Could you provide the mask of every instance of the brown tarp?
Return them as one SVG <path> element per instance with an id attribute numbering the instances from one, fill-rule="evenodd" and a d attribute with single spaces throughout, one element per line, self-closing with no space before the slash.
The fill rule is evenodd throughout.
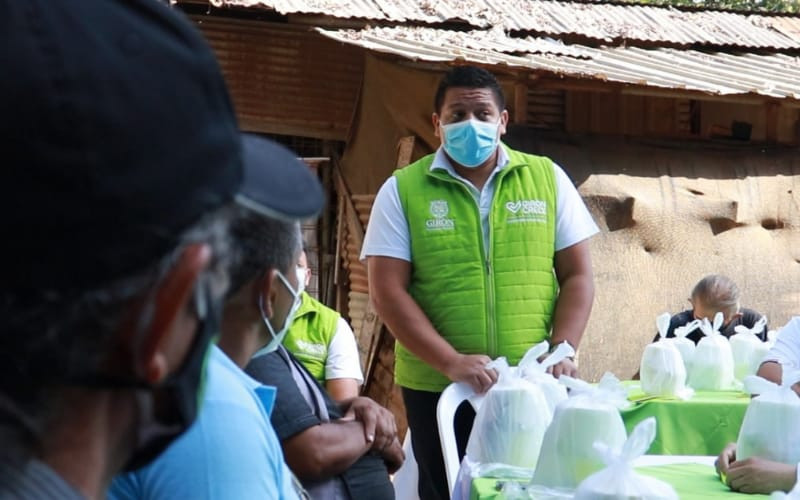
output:
<path id="1" fill-rule="evenodd" d="M 636 371 L 643 346 L 653 338 L 656 316 L 664 311 L 677 312 L 687 307 L 687 298 L 694 283 L 708 273 L 728 274 L 742 288 L 742 305 L 767 313 L 772 329 L 781 326 L 800 309 L 800 162 L 797 149 L 763 149 L 746 144 L 663 141 L 606 137 L 545 136 L 542 132 L 516 127 L 504 139 L 516 148 L 554 158 L 575 181 L 602 233 L 590 240 L 596 288 L 594 308 L 578 356 L 583 377 L 596 380 L 607 369 L 625 379 Z M 396 159 L 396 143 L 401 136 L 417 135 L 416 158 L 438 145 L 430 121 L 432 97 L 441 73 L 417 69 L 368 56 L 361 103 L 343 162 L 343 172 L 353 194 L 374 194 L 393 169 Z"/>

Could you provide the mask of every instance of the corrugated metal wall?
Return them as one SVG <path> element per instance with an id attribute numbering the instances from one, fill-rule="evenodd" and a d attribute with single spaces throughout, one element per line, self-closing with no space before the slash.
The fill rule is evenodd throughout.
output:
<path id="1" fill-rule="evenodd" d="M 196 22 L 216 52 L 235 104 L 242 128 L 249 131 L 339 140 L 346 138 L 356 104 L 364 70 L 364 57 L 362 49 L 330 40 L 303 27 L 260 21 L 254 21 L 195 15 L 191 18 Z"/>

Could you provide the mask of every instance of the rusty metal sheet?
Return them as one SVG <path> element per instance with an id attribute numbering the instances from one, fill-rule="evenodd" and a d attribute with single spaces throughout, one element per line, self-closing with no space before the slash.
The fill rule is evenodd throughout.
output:
<path id="1" fill-rule="evenodd" d="M 226 19 L 213 16 L 192 16 L 216 53 L 243 128 L 250 131 L 343 140 L 347 137 L 360 86 L 363 69 L 363 51 L 353 46 L 336 43 L 306 28 L 275 23 Z"/>
<path id="2" fill-rule="evenodd" d="M 316 14 L 337 18 L 360 19 L 392 22 L 425 23 L 462 22 L 476 28 L 498 27 L 507 30 L 549 36 L 577 36 L 601 43 L 619 43 L 635 41 L 650 44 L 689 47 L 699 46 L 740 47 L 783 50 L 800 48 L 800 17 L 703 10 L 684 11 L 671 7 L 643 5 L 626 5 L 598 2 L 571 2 L 548 0 L 210 0 L 213 5 L 271 9 L 283 14 Z"/>
<path id="3" fill-rule="evenodd" d="M 617 47 L 601 48 L 574 45 L 564 46 L 552 40 L 539 38 L 512 38 L 499 31 L 481 31 L 461 32 L 455 37 L 452 31 L 421 27 L 396 27 L 359 30 L 318 30 L 324 35 L 343 42 L 350 43 L 375 51 L 393 54 L 415 60 L 439 62 L 465 61 L 487 65 L 502 65 L 575 78 L 592 79 L 644 86 L 700 91 L 720 95 L 745 94 L 753 93 L 776 98 L 800 99 L 800 58 L 784 55 L 734 54 L 663 48 L 651 49 Z M 493 39 L 486 43 L 488 33 L 493 33 Z"/>

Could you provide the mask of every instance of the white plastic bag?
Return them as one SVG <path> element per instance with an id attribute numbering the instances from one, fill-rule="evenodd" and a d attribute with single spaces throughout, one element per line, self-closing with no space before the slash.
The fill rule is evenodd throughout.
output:
<path id="1" fill-rule="evenodd" d="M 792 490 L 787 493 L 780 491 L 772 492 L 770 496 L 770 500 L 800 500 L 800 482 L 797 482 L 792 489 Z"/>
<path id="2" fill-rule="evenodd" d="M 767 333 L 767 341 L 765 342 L 768 348 L 769 349 L 770 349 L 774 346 L 777 339 L 778 331 L 779 330 L 769 330 Z"/>
<path id="3" fill-rule="evenodd" d="M 670 322 L 670 313 L 664 313 L 658 317 L 656 321 L 659 334 L 659 340 L 646 346 L 643 352 L 640 364 L 640 373 L 641 387 L 645 394 L 670 397 L 674 396 L 685 399 L 689 398 L 694 391 L 686 387 L 687 374 L 681 354 L 673 342 L 665 338 Z"/>
<path id="4" fill-rule="evenodd" d="M 704 336 L 696 347 L 689 375 L 689 385 L 696 390 L 730 390 L 738 387 L 734 378 L 734 361 L 729 341 L 719 332 L 723 319 L 723 313 L 719 312 L 715 315 L 713 325 L 704 317 L 700 326 Z"/>
<path id="5" fill-rule="evenodd" d="M 571 388 L 573 395 L 567 400 L 557 406 L 550 426 L 545 433 L 541 456 L 532 480 L 532 484 L 553 488 L 575 488 L 583 479 L 605 466 L 602 457 L 593 446 L 595 442 L 600 442 L 612 447 L 621 447 L 626 438 L 626 430 L 618 408 L 628 407 L 627 391 L 613 374 L 606 373 L 596 387 L 579 380 L 564 376 L 559 379 Z"/>
<path id="6" fill-rule="evenodd" d="M 678 500 L 678 495 L 670 485 L 660 480 L 638 474 L 633 470 L 633 461 L 647 451 L 655 437 L 656 431 L 656 421 L 654 417 L 649 417 L 638 424 L 620 450 L 609 447 L 600 442 L 596 446 L 606 462 L 607 467 L 591 475 L 580 484 L 576 492 L 575 500 Z"/>
<path id="7" fill-rule="evenodd" d="M 759 395 L 751 400 L 744 417 L 737 442 L 737 460 L 744 460 L 750 457 L 758 457 L 788 464 L 797 464 L 800 459 L 800 399 L 790 387 L 800 379 L 800 372 L 792 371 L 784 372 L 780 386 L 760 377 L 754 376 L 747 376 L 744 382 L 746 392 Z"/>
<path id="8" fill-rule="evenodd" d="M 498 371 L 498 381 L 486 394 L 477 413 L 467 446 L 467 456 L 474 462 L 481 464 L 504 464 L 532 469 L 536 466 L 545 430 L 551 421 L 551 415 L 545 398 L 540 388 L 513 373 L 504 357 L 490 362 L 488 366 Z"/>
<path id="9" fill-rule="evenodd" d="M 687 375 L 690 373 L 691 365 L 693 360 L 696 347 L 694 342 L 687 338 L 688 334 L 700 327 L 701 321 L 696 319 L 684 325 L 674 329 L 674 338 L 670 338 L 665 340 L 672 342 L 681 354 Z"/>
<path id="10" fill-rule="evenodd" d="M 553 352 L 540 363 L 539 358 L 549 351 L 549 343 L 545 341 L 529 349 L 518 364 L 519 375 L 526 380 L 539 386 L 543 393 L 547 402 L 549 410 L 552 416 L 557 404 L 567 399 L 567 390 L 552 374 L 547 373 L 547 369 L 568 357 L 574 356 L 575 352 L 571 345 L 566 342 L 559 344 Z"/>
<path id="11" fill-rule="evenodd" d="M 755 324 L 752 329 L 742 325 L 738 325 L 734 328 L 737 333 L 729 339 L 734 359 L 734 375 L 737 380 L 742 381 L 749 375 L 755 375 L 762 361 L 767 354 L 769 349 L 769 345 L 758 337 L 757 333 L 762 331 L 767 322 L 767 318 L 763 315 Z"/>
<path id="12" fill-rule="evenodd" d="M 477 478 L 495 478 L 505 480 L 512 484 L 522 484 L 530 478 L 531 473 L 530 469 L 501 464 L 493 463 L 481 464 L 470 460 L 469 456 L 464 456 L 460 466 L 455 485 L 451 495 L 451 500 L 468 500 L 470 497 L 470 492 L 472 481 Z M 524 496 L 518 496 L 517 498 L 529 498 Z M 515 490 L 515 496 L 518 492 Z M 519 490 L 521 495 L 522 490 Z"/>

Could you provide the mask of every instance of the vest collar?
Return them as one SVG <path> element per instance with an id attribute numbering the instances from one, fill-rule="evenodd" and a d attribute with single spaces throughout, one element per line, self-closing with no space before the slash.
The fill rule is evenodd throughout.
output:
<path id="1" fill-rule="evenodd" d="M 313 298 L 304 290 L 301 294 L 301 304 L 295 314 L 294 319 L 308 314 L 316 313 L 313 302 Z"/>
<path id="2" fill-rule="evenodd" d="M 452 176 L 458 178 L 460 177 L 455 170 L 444 151 L 443 147 L 440 146 L 435 153 L 434 158 L 429 168 L 432 173 L 435 170 L 443 170 Z M 497 164 L 495 168 L 495 172 L 503 169 L 509 164 L 509 156 L 506 150 L 507 146 L 501 141 L 498 145 L 499 150 L 498 155 Z"/>
<path id="3" fill-rule="evenodd" d="M 427 174 L 439 179 L 448 180 L 455 179 L 464 182 L 469 182 L 457 173 L 448 159 L 441 145 L 437 150 L 429 167 Z M 518 153 L 500 141 L 499 146 L 498 164 L 495 168 L 490 177 L 496 176 L 500 180 L 510 171 L 519 167 L 525 166 L 525 162 L 520 160 Z"/>

